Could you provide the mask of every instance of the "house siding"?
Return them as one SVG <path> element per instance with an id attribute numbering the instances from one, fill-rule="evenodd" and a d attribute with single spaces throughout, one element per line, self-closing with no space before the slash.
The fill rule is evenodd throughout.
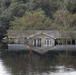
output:
<path id="1" fill-rule="evenodd" d="M 18 38 L 15 38 L 14 41 L 15 44 L 18 44 Z"/>
<path id="2" fill-rule="evenodd" d="M 41 47 L 37 47 L 37 49 L 45 49 L 49 47 L 51 47 L 55 45 L 55 40 L 54 39 L 43 34 L 38 34 L 40 35 L 37 35 L 29 39 L 29 45 L 33 47 L 34 47 L 33 44 L 33 40 L 39 38 L 41 38 Z M 51 45 L 49 46 L 45 46 L 45 39 L 47 39 L 48 37 L 51 41 Z M 35 46 L 35 48 L 36 48 L 36 47 Z"/>
<path id="3" fill-rule="evenodd" d="M 23 38 L 25 37 L 20 37 L 18 40 L 19 45 L 20 44 L 24 44 L 25 39 Z"/>
<path id="4" fill-rule="evenodd" d="M 21 44 L 28 44 L 28 41 L 26 37 L 19 37 L 18 39 L 18 43 Z"/>

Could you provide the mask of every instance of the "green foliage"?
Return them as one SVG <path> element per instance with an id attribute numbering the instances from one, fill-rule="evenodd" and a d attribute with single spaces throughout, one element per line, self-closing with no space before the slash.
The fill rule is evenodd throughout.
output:
<path id="1" fill-rule="evenodd" d="M 58 10 L 54 13 L 53 18 L 54 16 L 54 20 L 53 24 L 55 28 L 56 29 L 62 33 L 62 37 L 67 37 L 65 38 L 70 37 L 75 37 L 71 35 L 74 33 L 72 31 L 76 30 L 76 14 L 73 14 L 69 12 L 66 8 L 66 7 L 63 8 Z M 76 35 L 75 34 L 75 36 L 76 36 Z"/>
<path id="2" fill-rule="evenodd" d="M 59 0 L 33 0 L 34 5 L 35 5 L 34 9 L 41 8 L 43 9 L 41 10 L 44 10 L 47 16 L 50 16 L 48 17 L 52 18 L 53 13 L 57 10 L 60 5 L 61 0 L 59 3 Z"/>
<path id="3" fill-rule="evenodd" d="M 63 27 L 63 30 L 65 25 L 66 29 L 68 29 L 72 27 L 76 25 L 75 24 L 74 22 L 76 22 L 76 14 L 73 14 L 69 12 L 66 8 L 65 6 L 64 8 L 60 9 L 55 12 L 53 16 L 54 18 L 54 22 L 56 26 L 60 28 L 61 27 L 62 27 L 61 30 Z M 71 27 L 70 27 L 70 26 L 71 26 Z"/>
<path id="4" fill-rule="evenodd" d="M 51 26 L 50 25 L 56 26 L 54 25 L 54 23 L 53 24 L 51 24 L 52 22 L 50 21 L 50 18 L 51 20 L 54 20 L 54 17 L 53 16 L 55 12 L 58 11 L 60 9 L 64 8 L 64 4 L 66 8 L 69 13 L 72 13 L 72 16 L 69 17 L 72 18 L 71 22 L 72 21 L 71 25 L 74 25 L 75 26 L 76 25 L 76 21 L 75 18 L 76 18 L 76 15 L 75 14 L 76 14 L 76 0 L 0 0 L 0 17 L 1 19 L 0 19 L 0 25 L 1 27 L 0 27 L 0 30 L 2 33 L 1 34 L 2 36 L 6 34 L 6 32 L 10 26 L 10 22 L 12 22 L 16 20 L 16 17 L 19 20 L 20 19 L 23 23 L 21 23 L 19 24 L 19 22 L 18 23 L 21 27 L 20 27 L 22 29 L 22 25 L 24 24 L 24 26 L 26 26 L 25 29 L 28 29 L 29 28 L 29 29 L 51 29 Z M 29 20 L 27 21 L 27 23 L 24 23 L 23 20 L 21 20 L 21 17 L 23 19 L 23 18 L 26 20 L 29 18 Z M 42 13 L 40 11 L 37 13 L 37 9 L 40 9 L 46 13 Z M 39 16 L 39 18 L 38 18 L 38 13 L 40 13 L 42 16 Z M 56 23 L 56 25 L 59 25 Z M 25 19 L 27 17 L 27 19 Z M 74 20 L 73 22 L 72 20 Z M 33 18 L 30 18 L 33 17 Z M 37 13 L 37 15 L 36 14 Z M 33 14 L 35 14 L 33 15 Z M 28 15 L 26 16 L 26 15 Z M 15 20 L 14 19 L 15 18 Z M 30 20 L 30 19 L 32 19 Z M 33 27 L 33 26 L 35 26 Z M 2 31 L 2 30 L 4 30 Z M 64 9 L 65 10 L 65 9 Z M 61 10 L 62 11 L 62 10 Z M 29 12 L 30 11 L 30 12 Z M 36 13 L 35 12 L 36 12 Z M 32 16 L 31 15 L 32 15 Z M 15 16 L 15 17 L 14 17 Z M 28 17 L 27 16 L 28 16 Z M 38 18 L 38 19 L 37 19 Z M 13 20 L 13 21 L 12 21 Z M 30 21 L 30 22 L 29 22 Z M 34 21 L 34 22 L 33 21 Z M 62 23 L 61 23 L 62 24 Z M 16 25 L 16 24 L 15 24 Z M 1 37 L 1 36 L 0 37 Z"/>
<path id="5" fill-rule="evenodd" d="M 30 11 L 26 12 L 25 12 L 24 16 L 20 18 L 18 17 L 14 17 L 14 19 L 15 20 L 11 21 L 10 25 L 11 23 L 11 28 L 10 26 L 9 30 L 15 30 L 16 32 L 19 31 L 17 32 L 24 30 L 31 30 L 29 29 L 33 30 L 31 29 L 36 30 L 48 29 L 52 29 L 52 25 L 51 27 L 52 22 L 50 18 L 45 15 L 44 11 L 40 10 L 35 10 L 37 11 L 33 11 L 29 12 Z"/>
<path id="6" fill-rule="evenodd" d="M 66 6 L 69 11 L 73 13 L 76 13 L 76 0 L 65 0 Z"/>

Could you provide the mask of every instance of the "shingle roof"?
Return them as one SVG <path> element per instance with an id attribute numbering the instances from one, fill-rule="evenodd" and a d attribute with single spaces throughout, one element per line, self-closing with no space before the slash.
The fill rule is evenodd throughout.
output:
<path id="1" fill-rule="evenodd" d="M 42 33 L 51 37 L 56 38 L 60 37 L 60 35 L 58 31 L 54 30 L 25 30 L 21 32 L 20 32 L 17 34 L 13 36 L 8 35 L 9 38 L 15 38 L 24 37 L 28 37 L 40 34 L 41 33 Z M 13 34 L 13 31 L 12 32 Z"/>

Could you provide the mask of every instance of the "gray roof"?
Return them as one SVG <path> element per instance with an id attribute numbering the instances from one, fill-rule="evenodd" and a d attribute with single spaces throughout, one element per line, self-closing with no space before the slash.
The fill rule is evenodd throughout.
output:
<path id="1" fill-rule="evenodd" d="M 60 36 L 59 32 L 55 30 L 25 30 L 21 32 L 20 32 L 17 34 L 13 36 L 8 35 L 8 38 L 14 38 L 25 37 L 29 37 L 27 38 L 31 37 L 35 37 L 33 36 L 38 35 L 42 33 L 47 36 L 49 36 L 55 38 L 59 38 Z M 13 34 L 13 31 L 12 32 Z"/>

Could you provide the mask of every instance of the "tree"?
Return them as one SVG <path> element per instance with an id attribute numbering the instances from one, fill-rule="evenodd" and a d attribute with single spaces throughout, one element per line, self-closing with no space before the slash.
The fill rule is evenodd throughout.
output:
<path id="1" fill-rule="evenodd" d="M 55 27 L 59 29 L 57 30 L 62 30 L 63 32 L 67 31 L 67 32 L 71 30 L 74 30 L 75 28 L 76 22 L 75 24 L 76 20 L 76 14 L 72 14 L 65 8 L 61 8 L 63 9 L 60 9 L 55 12 L 53 16 L 54 18 L 54 23 L 53 21 L 54 26 L 57 26 Z"/>
<path id="2" fill-rule="evenodd" d="M 23 30 L 31 30 L 29 29 L 33 30 L 37 30 L 48 29 L 52 29 L 52 25 L 51 27 L 52 22 L 50 18 L 45 15 L 44 11 L 40 10 L 35 10 L 37 11 L 32 11 L 28 12 L 30 11 L 26 12 L 25 12 L 24 16 L 22 18 L 16 17 L 14 17 L 14 20 L 10 22 L 10 27 L 8 31 L 9 32 L 11 30 L 16 30 L 14 31 L 19 32 Z"/>
<path id="3" fill-rule="evenodd" d="M 49 18 L 45 21 L 46 23 L 45 24 L 47 24 L 47 22 L 51 23 L 48 21 L 51 19 L 53 20 L 53 15 L 58 9 L 60 9 L 60 6 L 62 9 L 63 5 L 65 5 L 67 10 L 68 9 L 70 13 L 75 14 L 76 13 L 76 0 L 0 0 L 0 18 L 6 19 L 5 20 L 0 20 L 1 21 L 1 24 L 0 25 L 1 25 L 1 28 L 0 29 L 6 31 L 9 28 L 10 22 L 14 19 L 14 15 L 15 17 L 23 17 L 25 13 L 25 12 L 27 13 L 29 10 L 31 14 L 31 11 L 36 11 L 37 9 L 39 9 L 39 8 L 42 9 L 45 12 L 45 15 Z M 47 29 L 52 29 L 47 27 Z M 1 28 L 5 28 L 5 29 L 1 29 Z M 4 35 L 5 33 L 1 34 Z M 74 22 L 75 24 L 76 22 Z M 44 29 L 46 29 L 44 28 Z M 75 17 L 74 18 L 75 18 Z M 3 31 L 2 31 L 3 32 Z"/>
<path id="4" fill-rule="evenodd" d="M 63 8 L 56 11 L 54 14 L 54 22 L 53 24 L 56 30 L 57 29 L 61 33 L 61 36 L 62 38 L 65 38 L 65 44 L 67 46 L 67 40 L 69 36 L 70 38 L 74 37 L 75 34 L 73 35 L 73 34 L 75 30 L 75 27 L 76 27 L 76 23 L 75 23 L 76 22 L 76 14 L 71 14 L 66 8 L 65 6 Z M 66 53 L 67 53 L 67 50 L 66 50 Z M 73 35 L 73 36 L 72 35 Z"/>
<path id="5" fill-rule="evenodd" d="M 76 0 L 64 0 L 64 2 L 68 10 L 73 13 L 76 13 Z"/>
<path id="6" fill-rule="evenodd" d="M 9 23 L 13 18 L 13 16 L 17 16 L 22 17 L 25 11 L 26 11 L 26 7 L 25 4 L 24 4 L 21 2 L 12 2 L 16 0 L 0 0 L 0 41 L 4 36 L 5 38 L 6 31 L 7 31 L 9 27 Z"/>
<path id="7" fill-rule="evenodd" d="M 60 5 L 60 2 L 63 2 L 60 0 L 33 0 L 34 5 L 34 9 L 36 9 L 40 8 L 45 11 L 46 15 L 51 18 L 54 17 L 52 16 L 55 11 L 57 10 Z"/>

